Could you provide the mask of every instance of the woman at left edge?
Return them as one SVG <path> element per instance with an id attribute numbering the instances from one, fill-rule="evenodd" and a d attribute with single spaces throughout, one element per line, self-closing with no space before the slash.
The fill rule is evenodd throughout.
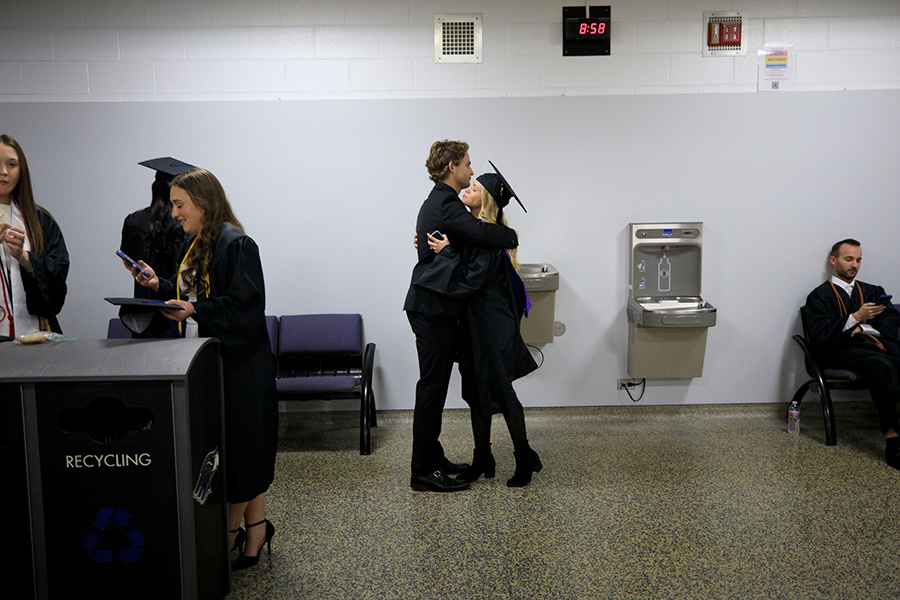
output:
<path id="1" fill-rule="evenodd" d="M 56 316 L 62 309 L 67 291 L 66 281 L 69 265 L 69 258 L 60 228 L 50 213 L 35 203 L 28 166 L 23 150 L 16 140 L 5 134 L 0 136 L 0 213 L 4 213 L 0 218 L 0 323 L 0 335 L 13 337 L 40 331 L 62 332 Z"/>

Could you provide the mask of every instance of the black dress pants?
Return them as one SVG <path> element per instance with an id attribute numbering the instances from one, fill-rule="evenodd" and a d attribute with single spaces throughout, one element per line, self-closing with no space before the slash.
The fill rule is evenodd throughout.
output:
<path id="1" fill-rule="evenodd" d="M 412 476 L 425 475 L 441 467 L 445 460 L 443 448 L 439 441 L 442 422 L 442 415 L 457 348 L 458 338 L 458 317 L 442 316 L 427 318 L 421 313 L 408 311 L 407 316 L 416 339 L 420 376 L 416 386 L 416 394 L 413 429 L 413 446 L 411 472 Z"/>
<path id="2" fill-rule="evenodd" d="M 883 351 L 872 345 L 860 345 L 841 350 L 836 357 L 835 364 L 840 368 L 846 368 L 857 372 L 869 382 L 871 396 L 876 406 L 883 434 L 893 427 L 900 434 L 900 425 L 898 421 L 897 404 L 900 399 L 900 363 L 891 351 L 895 349 L 891 345 L 887 344 L 888 352 Z"/>

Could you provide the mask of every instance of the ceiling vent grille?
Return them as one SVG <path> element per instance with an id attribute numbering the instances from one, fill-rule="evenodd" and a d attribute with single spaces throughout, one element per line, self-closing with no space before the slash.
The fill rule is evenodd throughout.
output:
<path id="1" fill-rule="evenodd" d="M 481 63 L 483 59 L 482 48 L 482 14 L 435 14 L 435 63 Z"/>

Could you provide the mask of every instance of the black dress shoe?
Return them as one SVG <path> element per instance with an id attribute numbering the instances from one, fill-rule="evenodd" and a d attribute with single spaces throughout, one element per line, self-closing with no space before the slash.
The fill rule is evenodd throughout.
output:
<path id="1" fill-rule="evenodd" d="M 449 474 L 458 474 L 471 467 L 470 463 L 454 463 L 445 457 L 443 465 L 440 468 L 444 473 Z"/>
<path id="2" fill-rule="evenodd" d="M 900 469 L 900 438 L 888 438 L 886 445 L 886 463 L 895 469 Z"/>
<path id="3" fill-rule="evenodd" d="M 426 475 L 412 476 L 410 482 L 411 488 L 417 490 L 426 490 L 440 492 L 450 492 L 468 489 L 470 486 L 469 482 L 457 480 L 447 476 L 442 470 L 438 469 L 431 473 Z"/>

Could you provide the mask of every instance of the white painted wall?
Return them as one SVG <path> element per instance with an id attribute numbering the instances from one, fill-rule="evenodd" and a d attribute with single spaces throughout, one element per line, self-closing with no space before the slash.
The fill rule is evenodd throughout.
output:
<path id="1" fill-rule="evenodd" d="M 702 221 L 705 225 L 704 295 L 719 308 L 718 325 L 710 331 L 704 377 L 692 380 L 650 382 L 645 403 L 786 402 L 800 381 L 799 351 L 789 339 L 798 327 L 796 311 L 808 292 L 826 277 L 826 253 L 834 241 L 851 235 L 863 241 L 865 259 L 861 277 L 900 294 L 896 231 L 900 213 L 896 142 L 900 134 L 900 90 L 850 92 L 359 101 L 158 103 L 11 103 L 0 105 L 0 124 L 26 148 L 38 199 L 54 213 L 63 228 L 72 258 L 69 298 L 60 319 L 65 332 L 84 338 L 105 336 L 105 321 L 116 312 L 102 297 L 130 294 L 131 280 L 114 255 L 124 215 L 148 203 L 152 173 L 136 165 L 139 160 L 168 154 L 208 168 L 220 177 L 240 219 L 262 248 L 270 313 L 361 312 L 369 339 L 378 343 L 378 401 L 381 408 L 412 408 L 417 368 L 414 339 L 401 309 L 415 258 L 411 243 L 417 209 L 431 188 L 423 163 L 431 142 L 446 137 L 470 141 L 475 172 L 487 171 L 489 158 L 504 170 L 527 205 L 527 216 L 513 206 L 508 216 L 522 236 L 522 262 L 550 261 L 562 272 L 556 317 L 568 326 L 567 334 L 544 348 L 545 366 L 516 385 L 527 406 L 629 404 L 615 389 L 615 379 L 625 376 L 628 223 L 634 221 Z M 449 406 L 462 406 L 454 383 Z"/>
<path id="2" fill-rule="evenodd" d="M 766 42 L 790 42 L 797 50 L 797 90 L 894 89 L 900 86 L 900 0 L 603 0 L 612 8 L 612 54 L 608 57 L 561 57 L 561 6 L 581 4 L 572 0 L 33 0 L 0 0 L 0 101 L 137 101 L 428 98 L 756 92 L 757 49 Z M 435 65 L 433 58 L 433 14 L 474 12 L 484 15 L 484 63 L 476 65 Z M 747 57 L 701 57 L 701 19 L 703 10 L 740 10 L 749 19 L 745 29 L 749 51 Z"/>
<path id="3" fill-rule="evenodd" d="M 369 338 L 379 343 L 379 407 L 411 408 L 416 370 L 413 337 L 400 309 L 414 258 L 409 240 L 418 206 L 429 190 L 423 163 L 430 142 L 443 138 L 467 139 L 478 172 L 492 159 L 506 171 L 528 203 L 529 215 L 509 214 L 523 238 L 522 260 L 553 262 L 563 275 L 556 308 L 569 333 L 545 348 L 546 366 L 517 386 L 527 405 L 584 405 L 629 402 L 614 391 L 615 378 L 625 376 L 626 227 L 630 221 L 697 220 L 705 222 L 704 292 L 720 309 L 702 379 L 650 383 L 645 403 L 784 402 L 798 383 L 799 356 L 788 337 L 797 329 L 796 309 L 809 289 L 825 277 L 824 253 L 834 240 L 850 235 L 863 240 L 866 259 L 862 277 L 898 291 L 896 244 L 900 86 L 900 0 L 612 0 L 612 56 L 562 58 L 560 7 L 578 2 L 537 0 L 0 0 L 0 129 L 17 137 L 26 148 L 39 198 L 62 222 L 73 260 L 70 297 L 60 318 L 67 333 L 100 338 L 113 311 L 98 299 L 131 290 L 112 255 L 124 216 L 148 202 L 150 177 L 137 161 L 170 154 L 209 168 L 221 178 L 248 230 L 260 243 L 268 280 L 270 312 L 362 311 Z M 477 65 L 434 65 L 432 16 L 437 12 L 484 14 L 484 63 Z M 747 17 L 748 57 L 702 58 L 700 19 L 704 10 L 741 10 Z M 780 40 L 796 48 L 798 93 L 756 94 L 756 48 Z"/>

